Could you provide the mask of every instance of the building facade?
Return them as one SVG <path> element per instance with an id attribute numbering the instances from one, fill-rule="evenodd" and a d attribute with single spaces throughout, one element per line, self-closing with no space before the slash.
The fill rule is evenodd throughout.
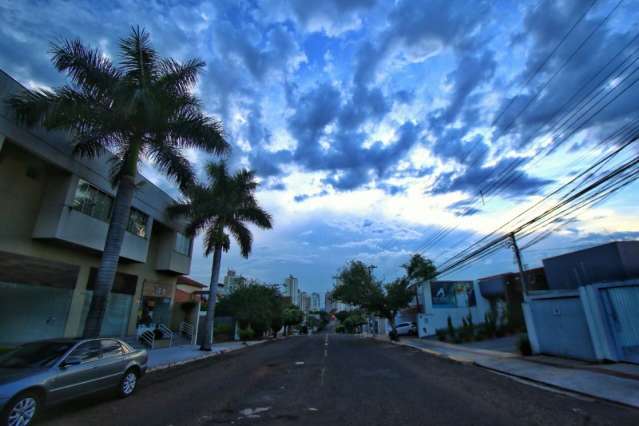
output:
<path id="1" fill-rule="evenodd" d="M 110 154 L 91 160 L 74 157 L 70 140 L 63 134 L 19 127 L 5 101 L 9 96 L 25 89 L 5 73 L 0 72 L 0 197 L 3 201 L 0 207 L 0 343 L 11 344 L 46 338 L 81 335 L 92 296 L 95 279 L 106 237 L 115 191 L 110 182 Z M 143 176 L 139 176 L 114 286 L 110 295 L 101 334 L 111 336 L 135 335 L 137 321 L 149 313 L 153 322 L 169 324 L 177 276 L 190 273 L 192 241 L 183 234 L 184 225 L 168 218 L 165 208 L 175 201 Z"/>
<path id="2" fill-rule="evenodd" d="M 313 292 L 312 294 L 311 292 L 311 297 L 310 310 L 316 312 L 316 311 L 320 311 L 321 307 L 320 302 L 320 297 L 319 293 Z"/>
<path id="3" fill-rule="evenodd" d="M 283 295 L 286 297 L 290 297 L 292 304 L 296 306 L 300 307 L 300 292 L 298 284 L 298 279 L 291 275 L 284 280 L 283 289 Z"/>

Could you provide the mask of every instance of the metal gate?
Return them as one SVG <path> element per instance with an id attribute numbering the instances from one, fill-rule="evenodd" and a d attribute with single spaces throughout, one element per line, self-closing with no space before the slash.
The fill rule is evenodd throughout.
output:
<path id="1" fill-rule="evenodd" d="M 609 321 L 620 358 L 627 362 L 639 363 L 639 286 L 626 286 L 607 288 L 602 290 L 604 305 Z"/>

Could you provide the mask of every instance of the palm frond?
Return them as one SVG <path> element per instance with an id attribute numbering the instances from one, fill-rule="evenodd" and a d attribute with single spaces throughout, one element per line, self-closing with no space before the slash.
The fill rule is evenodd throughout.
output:
<path id="1" fill-rule="evenodd" d="M 224 137 L 222 123 L 201 113 L 198 109 L 189 107 L 179 109 L 169 120 L 167 124 L 167 134 L 172 140 L 174 145 L 181 148 L 196 148 L 219 155 L 227 154 L 230 150 L 230 146 Z"/>
<path id="2" fill-rule="evenodd" d="M 205 65 L 203 61 L 194 58 L 189 60 L 182 64 L 169 58 L 161 60 L 159 64 L 160 74 L 158 81 L 158 86 L 167 92 L 174 94 L 183 95 L 188 93 L 197 81 L 198 76 L 200 72 Z"/>
<path id="3" fill-rule="evenodd" d="M 261 207 L 255 203 L 255 204 L 238 209 L 236 216 L 237 219 L 246 222 L 252 223 L 256 225 L 262 229 L 272 229 L 272 216 Z"/>
<path id="4" fill-rule="evenodd" d="M 253 237 L 251 231 L 240 221 L 236 220 L 228 223 L 228 227 L 229 231 L 233 236 L 238 243 L 240 247 L 240 251 L 242 256 L 246 258 L 250 255 L 252 248 Z"/>
<path id="5" fill-rule="evenodd" d="M 56 44 L 51 45 L 52 60 L 55 66 L 59 71 L 67 73 L 76 84 L 86 91 L 96 96 L 100 95 L 108 96 L 113 87 L 121 77 L 120 71 L 116 69 L 110 60 L 97 49 L 91 49 L 87 48 L 78 40 L 71 40 L 60 45 Z"/>
<path id="6" fill-rule="evenodd" d="M 127 79 L 131 80 L 140 87 L 146 86 L 150 82 L 156 79 L 158 70 L 157 63 L 157 56 L 156 52 L 151 46 L 149 33 L 139 27 L 131 27 L 131 32 L 129 36 L 120 40 L 119 46 L 120 50 L 120 66 L 125 72 Z"/>
<path id="7" fill-rule="evenodd" d="M 154 162 L 156 166 L 168 176 L 177 182 L 180 189 L 185 190 L 195 183 L 195 174 L 189 161 L 183 156 L 179 150 L 170 145 L 163 143 L 163 140 L 158 140 L 148 146 L 146 155 Z"/>

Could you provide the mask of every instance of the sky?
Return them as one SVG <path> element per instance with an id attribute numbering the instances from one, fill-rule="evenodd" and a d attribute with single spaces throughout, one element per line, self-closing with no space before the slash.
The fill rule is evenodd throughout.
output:
<path id="1" fill-rule="evenodd" d="M 629 87 L 605 109 L 567 136 L 560 149 L 545 157 L 539 155 L 545 144 L 558 138 L 556 127 L 573 107 L 574 94 L 622 87 L 622 79 L 592 80 L 602 69 L 636 57 L 639 0 L 489 1 L 474 0 L 392 1 L 372 0 L 276 1 L 131 1 L 115 2 L 10 0 L 0 3 L 0 67 L 27 87 L 57 87 L 66 81 L 50 64 L 49 43 L 76 38 L 116 61 L 118 41 L 136 24 L 147 30 L 158 53 L 182 61 L 196 56 L 207 64 L 194 90 L 207 113 L 221 121 L 232 149 L 229 165 L 254 169 L 260 179 L 259 200 L 274 217 L 273 230 L 256 231 L 252 255 L 243 260 L 235 245 L 223 258 L 222 273 L 228 268 L 268 283 L 281 283 L 290 273 L 298 277 L 301 290 L 323 292 L 332 288 L 335 273 L 347 260 L 358 259 L 374 265 L 378 279 L 395 279 L 411 254 L 426 249 L 423 254 L 439 264 L 539 200 L 613 146 L 599 143 L 608 133 L 636 119 L 639 112 L 639 85 Z M 543 258 L 606 241 L 639 238 L 639 187 L 635 183 L 600 205 L 589 209 L 536 245 L 522 251 L 526 267 L 539 266 Z M 512 253 L 506 248 L 446 278 L 472 279 L 515 270 Z M 198 238 L 195 245 L 191 277 L 208 283 L 211 266 Z M 174 185 L 145 162 L 142 174 L 171 194 L 178 195 Z M 200 171 L 206 162 L 217 159 L 192 150 L 188 156 Z M 510 179 L 492 194 L 483 192 L 507 173 Z M 452 228 L 437 244 L 427 244 L 440 230 Z"/>

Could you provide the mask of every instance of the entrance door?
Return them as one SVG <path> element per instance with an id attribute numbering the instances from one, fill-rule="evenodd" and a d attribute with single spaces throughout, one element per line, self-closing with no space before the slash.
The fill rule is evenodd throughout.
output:
<path id="1" fill-rule="evenodd" d="M 602 290 L 603 299 L 605 308 L 620 357 L 625 361 L 639 363 L 639 286 L 625 286 L 623 287 L 615 287 Z"/>

